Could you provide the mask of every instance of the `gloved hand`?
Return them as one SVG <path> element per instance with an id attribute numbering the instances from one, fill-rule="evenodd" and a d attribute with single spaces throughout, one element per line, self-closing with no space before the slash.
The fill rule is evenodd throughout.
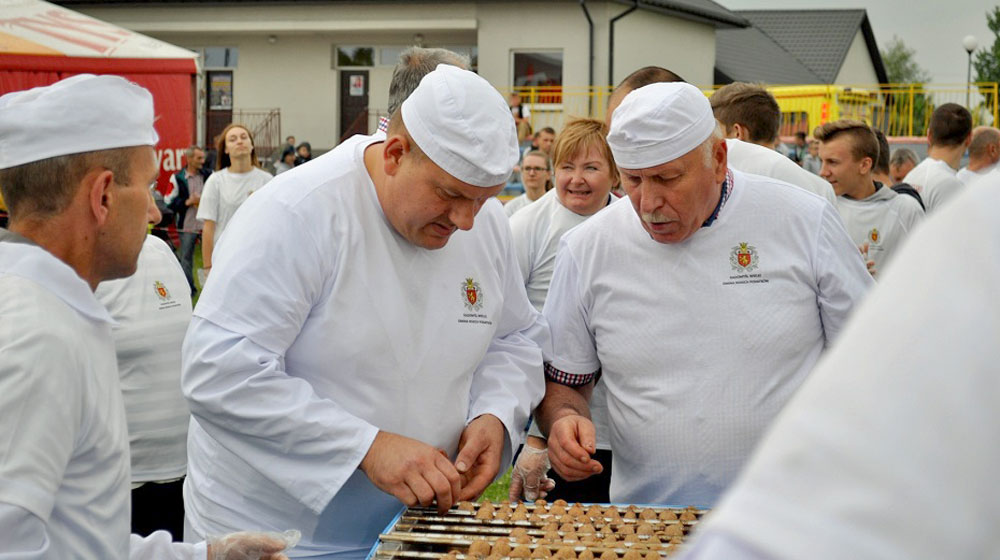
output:
<path id="1" fill-rule="evenodd" d="M 509 498 L 511 502 L 517 502 L 521 500 L 522 492 L 526 501 L 533 501 L 539 498 L 544 498 L 555 486 L 555 481 L 545 476 L 550 468 L 547 449 L 539 449 L 525 444 L 513 468 L 509 490 Z"/>
<path id="2" fill-rule="evenodd" d="M 288 530 L 283 533 L 267 532 L 239 532 L 207 538 L 208 551 L 207 560 L 288 560 L 282 551 L 296 546 L 302 534 L 296 530 Z"/>

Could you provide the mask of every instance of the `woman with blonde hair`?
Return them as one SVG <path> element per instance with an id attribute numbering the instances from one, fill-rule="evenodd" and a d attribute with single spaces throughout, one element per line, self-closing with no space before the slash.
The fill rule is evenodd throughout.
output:
<path id="1" fill-rule="evenodd" d="M 212 256 L 215 245 L 226 226 L 238 208 L 252 193 L 265 185 L 274 176 L 261 169 L 251 133 L 245 126 L 234 123 L 227 126 L 218 139 L 216 147 L 218 155 L 215 172 L 206 180 L 200 201 L 197 218 L 204 221 L 202 236 L 203 270 L 208 274 L 212 265 Z"/>
<path id="2" fill-rule="evenodd" d="M 620 181 L 618 171 L 606 139 L 608 131 L 604 122 L 593 119 L 577 119 L 568 123 L 559 135 L 553 148 L 554 178 L 555 187 L 533 203 L 519 210 L 510 219 L 514 249 L 530 301 L 538 310 L 542 309 L 554 271 L 556 252 L 562 235 L 618 199 L 610 193 Z M 607 410 L 604 384 L 597 383 L 591 401 L 591 414 L 597 433 L 597 451 L 595 458 L 604 465 L 604 471 L 583 481 L 570 483 L 556 479 L 555 491 L 549 494 L 549 499 L 562 498 L 572 502 L 609 502 L 611 454 L 608 438 Z M 547 478 L 548 464 L 545 441 L 534 427 L 514 467 L 510 492 L 511 501 L 520 499 L 522 491 L 528 499 L 535 499 L 551 487 Z"/>

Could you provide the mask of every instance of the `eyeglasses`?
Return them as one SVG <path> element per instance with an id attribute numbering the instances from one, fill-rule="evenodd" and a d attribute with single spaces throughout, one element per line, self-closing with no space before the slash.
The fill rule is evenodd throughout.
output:
<path id="1" fill-rule="evenodd" d="M 544 167 L 538 167 L 528 166 L 522 168 L 525 173 L 539 173 L 548 171 L 548 169 Z"/>

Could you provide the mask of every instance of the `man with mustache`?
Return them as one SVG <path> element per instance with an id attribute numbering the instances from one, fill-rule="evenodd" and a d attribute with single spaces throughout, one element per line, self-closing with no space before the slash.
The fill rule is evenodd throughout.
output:
<path id="1" fill-rule="evenodd" d="M 808 373 L 873 282 L 833 206 L 793 185 L 732 170 L 727 165 L 727 145 L 706 97 L 690 83 L 656 83 L 628 93 L 613 114 L 608 139 L 628 196 L 564 235 L 544 312 L 552 330 L 552 361 L 546 365 L 547 393 L 536 413 L 548 438 L 551 464 L 564 479 L 580 480 L 602 470 L 594 459 L 594 430 L 587 401 L 598 374 L 606 385 L 614 455 L 610 501 L 711 506 L 739 471 L 760 435 Z"/>

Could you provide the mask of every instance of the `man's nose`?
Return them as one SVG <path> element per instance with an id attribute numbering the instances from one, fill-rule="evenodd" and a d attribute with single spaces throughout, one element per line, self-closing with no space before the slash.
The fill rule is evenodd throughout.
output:
<path id="1" fill-rule="evenodd" d="M 475 216 L 477 212 L 477 205 L 475 201 L 471 200 L 462 200 L 454 203 L 449 214 L 449 218 L 456 227 L 465 231 L 470 230 L 473 226 Z"/>
<path id="2" fill-rule="evenodd" d="M 156 225 L 162 220 L 162 214 L 156 205 L 152 191 L 150 189 L 147 204 L 147 221 L 149 224 Z"/>

